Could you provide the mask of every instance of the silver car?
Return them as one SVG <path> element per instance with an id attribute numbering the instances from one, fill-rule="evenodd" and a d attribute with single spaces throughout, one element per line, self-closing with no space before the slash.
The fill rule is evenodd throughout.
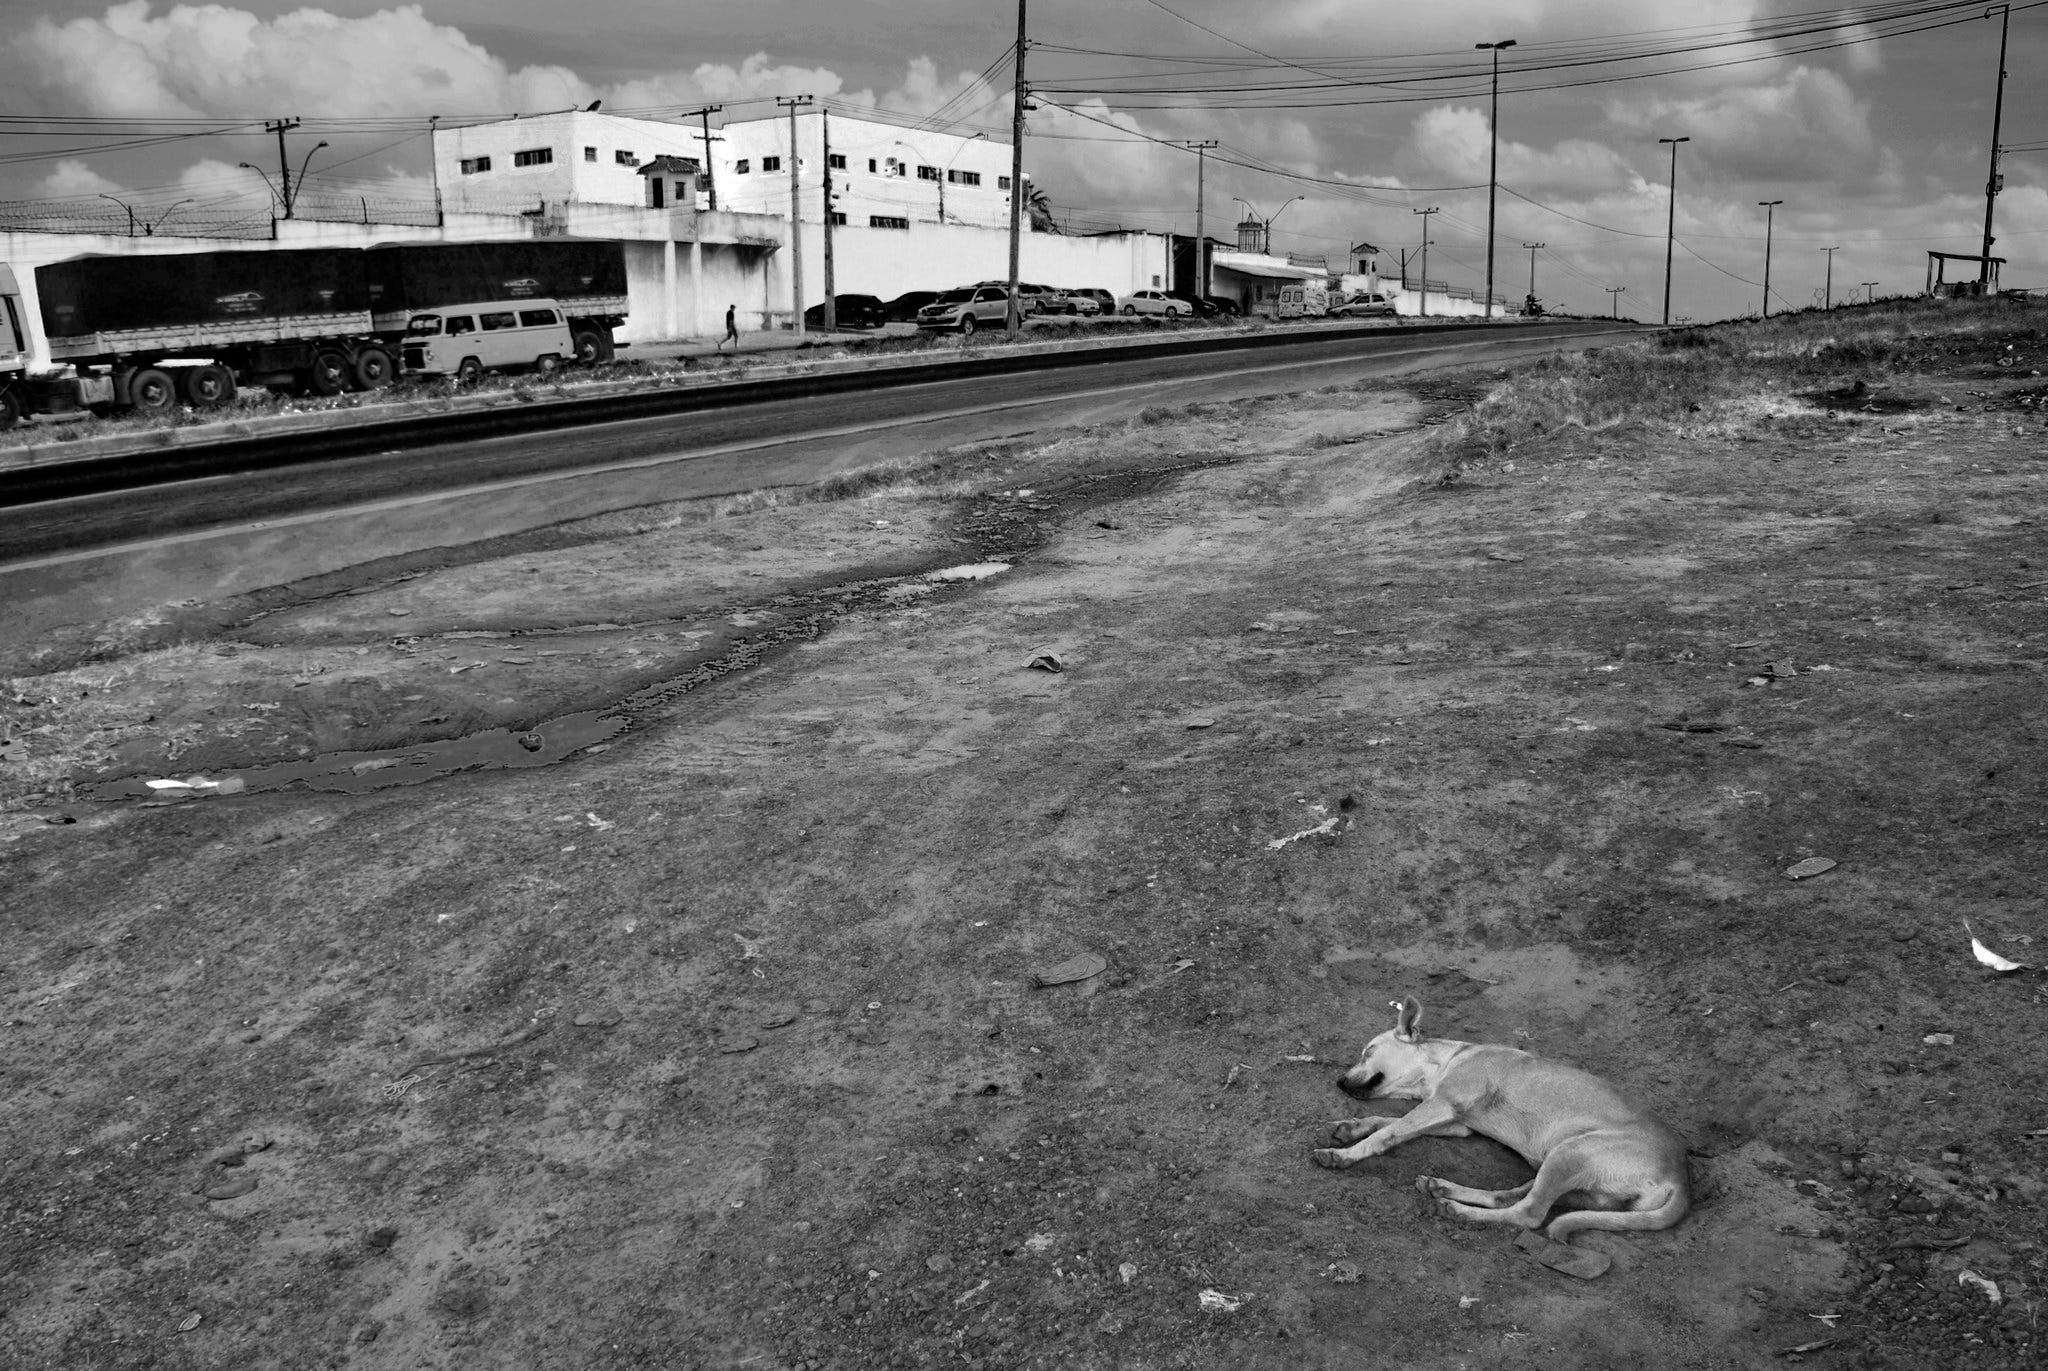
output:
<path id="1" fill-rule="evenodd" d="M 1127 316 L 1154 314 L 1170 318 L 1191 312 L 1190 306 L 1160 290 L 1149 289 L 1137 291 L 1118 299 L 1118 312 Z"/>

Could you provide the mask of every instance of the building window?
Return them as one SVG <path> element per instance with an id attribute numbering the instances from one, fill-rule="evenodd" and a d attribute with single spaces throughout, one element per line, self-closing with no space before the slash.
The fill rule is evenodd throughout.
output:
<path id="1" fill-rule="evenodd" d="M 828 219 L 831 224 L 835 226 L 846 226 L 848 219 L 846 212 L 833 211 L 828 214 Z"/>
<path id="2" fill-rule="evenodd" d="M 846 156 L 842 154 L 828 154 L 828 167 L 833 170 L 847 170 L 848 164 Z"/>
<path id="3" fill-rule="evenodd" d="M 998 176 L 997 186 L 999 190 L 1006 191 L 1011 190 L 1011 178 L 1008 176 Z"/>
<path id="4" fill-rule="evenodd" d="M 737 159 L 735 166 L 735 174 L 742 175 L 748 174 L 750 169 L 750 163 L 749 159 Z"/>
<path id="5" fill-rule="evenodd" d="M 516 151 L 513 155 L 514 167 L 527 167 L 552 163 L 552 148 L 547 148 Z"/>
<path id="6" fill-rule="evenodd" d="M 585 146 L 583 150 L 584 157 L 584 161 L 593 163 L 598 160 L 598 148 L 591 146 Z"/>
<path id="7" fill-rule="evenodd" d="M 870 174 L 875 174 L 878 169 L 878 165 L 877 160 L 872 158 L 868 160 L 868 170 Z"/>
<path id="8" fill-rule="evenodd" d="M 869 215 L 869 226 L 877 228 L 906 230 L 910 227 L 908 217 L 881 215 Z"/>
<path id="9" fill-rule="evenodd" d="M 615 154 L 615 162 L 620 165 L 634 167 L 639 165 L 639 159 L 635 153 L 627 150 L 617 150 Z"/>
<path id="10" fill-rule="evenodd" d="M 491 159 L 488 155 L 474 158 L 462 159 L 460 163 L 460 167 L 462 175 L 468 175 L 491 171 Z"/>
<path id="11" fill-rule="evenodd" d="M 891 157 L 886 160 L 884 175 L 895 177 L 904 177 L 907 173 L 907 166 L 898 159 Z"/>
<path id="12" fill-rule="evenodd" d="M 921 165 L 918 168 L 918 179 L 928 181 L 940 181 L 939 169 L 933 166 Z"/>
<path id="13" fill-rule="evenodd" d="M 779 156 L 764 156 L 761 160 L 761 168 L 764 173 L 780 171 L 782 166 L 782 160 Z"/>
<path id="14" fill-rule="evenodd" d="M 981 182 L 981 174 L 973 171 L 947 169 L 947 180 L 952 183 L 969 186 L 979 186 Z"/>

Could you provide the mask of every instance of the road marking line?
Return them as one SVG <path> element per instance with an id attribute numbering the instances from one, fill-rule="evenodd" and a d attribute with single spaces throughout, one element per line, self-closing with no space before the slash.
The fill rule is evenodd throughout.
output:
<path id="1" fill-rule="evenodd" d="M 1455 350 L 1473 345 L 1481 340 L 1467 337 L 1458 341 L 1376 352 L 1363 356 L 1308 359 L 1238 368 L 1218 376 L 1189 376 L 1127 383 L 1052 396 L 1003 402 L 758 440 L 548 472 L 269 519 L 193 530 L 154 538 L 0 564 L 0 573 L 41 569 L 219 538 L 227 538 L 558 482 L 709 459 L 784 446 L 1115 395 L 1179 384 Z M 247 472 L 167 483 L 149 489 L 168 491 L 182 485 L 235 479 Z M 1603 336 L 1614 329 L 1585 334 L 1548 335 L 1543 338 L 1505 341 L 1555 342 L 1563 338 Z M 621 424 L 646 424 L 648 418 L 614 420 L 583 427 L 585 432 Z M 512 443 L 546 435 L 524 434 L 479 441 Z M 78 498 L 97 499 L 135 493 L 129 490 Z M 961 378 L 928 384 L 959 384 Z"/>

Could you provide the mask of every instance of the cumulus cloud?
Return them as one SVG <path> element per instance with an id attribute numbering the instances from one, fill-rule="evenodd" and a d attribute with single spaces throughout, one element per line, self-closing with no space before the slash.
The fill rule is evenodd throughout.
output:
<path id="1" fill-rule="evenodd" d="M 1858 98 L 1845 81 L 1833 71 L 1800 64 L 1772 80 L 1691 97 L 1638 97 L 1610 105 L 1610 118 L 1619 126 L 1679 129 L 1693 137 L 1692 153 L 1712 163 L 1719 173 L 1766 181 L 1815 180 L 1829 181 L 1876 172 L 1879 149 L 1870 125 L 1868 102 Z"/>
<path id="2" fill-rule="evenodd" d="M 104 176 L 80 159 L 67 158 L 60 161 L 36 186 L 36 199 L 86 198 L 120 191 L 120 184 Z"/>
<path id="3" fill-rule="evenodd" d="M 1625 163 L 1611 147 L 1588 139 L 1571 138 L 1542 149 L 1504 135 L 1499 146 L 1499 179 L 1552 191 L 1584 194 L 1626 182 L 1630 173 Z M 1488 177 L 1491 141 L 1486 112 L 1472 107 L 1446 106 L 1429 110 L 1415 118 L 1410 143 L 1414 157 L 1450 178 L 1465 183 L 1484 182 Z"/>

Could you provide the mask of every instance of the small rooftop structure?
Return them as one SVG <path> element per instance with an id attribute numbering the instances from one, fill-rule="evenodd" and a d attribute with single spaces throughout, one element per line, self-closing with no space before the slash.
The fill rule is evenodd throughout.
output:
<path id="1" fill-rule="evenodd" d="M 2001 267 L 2007 259 L 2001 257 L 1954 253 L 1928 250 L 1926 294 L 1945 298 L 1961 298 L 1997 293 Z M 1946 265 L 1952 261 L 1976 264 L 1976 279 L 1950 280 L 1945 278 Z"/>

